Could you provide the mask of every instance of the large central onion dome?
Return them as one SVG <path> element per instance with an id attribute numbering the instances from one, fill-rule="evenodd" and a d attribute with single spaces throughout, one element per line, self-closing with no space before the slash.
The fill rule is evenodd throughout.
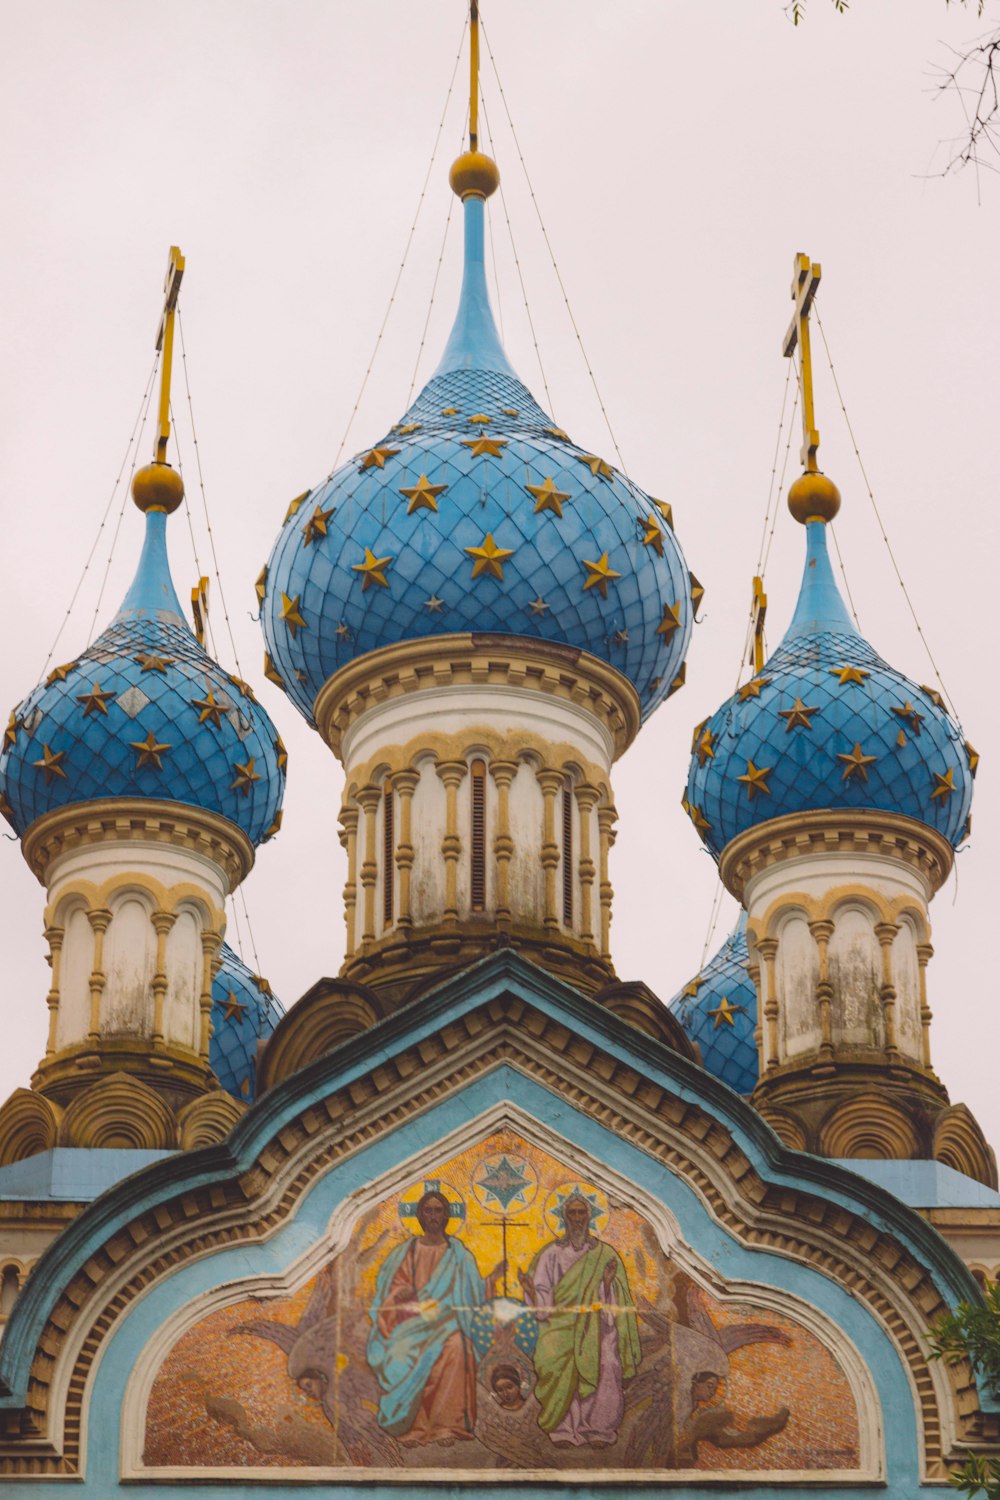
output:
<path id="1" fill-rule="evenodd" d="M 497 633 L 554 642 L 589 652 L 618 669 L 637 689 L 645 716 L 680 684 L 699 587 L 690 577 L 672 528 L 670 507 L 652 499 L 601 457 L 580 447 L 552 421 L 512 370 L 497 335 L 487 293 L 484 262 L 484 199 L 492 180 L 459 174 L 452 183 L 464 197 L 465 267 L 458 313 L 443 359 L 434 375 L 395 428 L 292 504 L 258 585 L 270 676 L 277 679 L 310 722 L 317 695 L 334 672 L 361 655 L 395 643 L 452 633 Z"/>
<path id="2" fill-rule="evenodd" d="M 684 806 L 707 846 L 717 857 L 731 840 L 749 828 L 789 814 L 829 809 L 875 809 L 907 816 L 932 827 L 955 847 L 966 831 L 977 757 L 936 690 L 915 683 L 888 665 L 854 627 L 833 577 L 827 548 L 826 519 L 819 502 L 827 498 L 831 517 L 839 500 L 834 486 L 821 475 L 804 475 L 791 489 L 788 504 L 807 531 L 806 561 L 798 603 L 789 629 L 762 671 L 695 729 Z"/>
<path id="3" fill-rule="evenodd" d="M 286 755 L 279 734 L 247 684 L 225 672 L 201 646 L 185 620 L 171 580 L 166 548 L 166 516 L 183 493 L 172 470 L 158 463 L 136 474 L 135 501 L 146 513 L 146 535 L 137 573 L 123 604 L 104 633 L 75 659 L 54 669 L 10 715 L 0 756 L 0 807 L 19 835 L 48 812 L 97 799 L 148 798 L 189 804 L 229 819 L 256 845 L 277 830 L 284 787 Z"/>

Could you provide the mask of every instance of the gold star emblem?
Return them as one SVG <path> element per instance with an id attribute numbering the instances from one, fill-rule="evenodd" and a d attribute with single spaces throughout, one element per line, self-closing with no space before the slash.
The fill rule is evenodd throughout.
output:
<path id="1" fill-rule="evenodd" d="M 686 679 L 686 663 L 682 663 L 678 672 L 671 682 L 667 694 L 668 698 L 685 685 Z"/>
<path id="2" fill-rule="evenodd" d="M 53 668 L 46 679 L 45 685 L 48 686 L 60 681 L 65 681 L 69 673 L 79 664 L 78 661 L 73 661 L 66 664 Z"/>
<path id="3" fill-rule="evenodd" d="M 45 775 L 46 784 L 49 784 L 58 777 L 65 778 L 66 774 L 61 763 L 65 755 L 66 751 L 52 752 L 48 744 L 43 742 L 43 758 L 32 762 L 33 766 L 42 770 Z"/>
<path id="4" fill-rule="evenodd" d="M 539 595 L 533 600 L 529 602 L 529 610 L 536 616 L 543 616 L 551 606 Z"/>
<path id="5" fill-rule="evenodd" d="M 269 653 L 265 651 L 263 667 L 265 677 L 283 690 L 286 689 L 285 681 L 277 669 Z"/>
<path id="6" fill-rule="evenodd" d="M 328 536 L 328 523 L 335 511 L 335 506 L 325 510 L 317 505 L 313 514 L 307 521 L 302 529 L 303 539 L 303 546 L 309 546 L 320 537 Z"/>
<path id="7" fill-rule="evenodd" d="M 407 436 L 412 434 L 421 429 L 421 423 L 411 423 L 398 427 L 397 430 L 401 436 Z"/>
<path id="8" fill-rule="evenodd" d="M 714 759 L 714 743 L 715 737 L 705 724 L 701 729 L 701 733 L 697 737 L 693 748 L 698 757 L 699 764 L 702 768 L 709 759 Z"/>
<path id="9" fill-rule="evenodd" d="M 621 576 L 619 572 L 615 571 L 609 566 L 608 553 L 604 552 L 598 561 L 583 561 L 583 565 L 589 574 L 582 586 L 584 592 L 594 587 L 598 588 L 603 598 L 607 599 L 607 592 L 608 582 Z"/>
<path id="10" fill-rule="evenodd" d="M 590 470 L 594 477 L 610 478 L 613 474 L 613 470 L 609 464 L 601 458 L 592 454 L 577 455 L 579 461 L 585 464 Z"/>
<path id="11" fill-rule="evenodd" d="M 664 556 L 663 535 L 654 515 L 650 513 L 644 520 L 640 520 L 639 524 L 643 529 L 642 545 L 652 547 L 660 557 Z"/>
<path id="12" fill-rule="evenodd" d="M 343 640 L 350 639 L 351 633 L 350 629 L 344 621 L 341 621 L 335 629 L 335 638 Z"/>
<path id="13" fill-rule="evenodd" d="M 268 840 L 276 834 L 281 828 L 283 817 L 283 810 L 279 809 L 264 835 L 264 841 Z"/>
<path id="14" fill-rule="evenodd" d="M 701 806 L 685 803 L 684 807 L 696 830 L 700 835 L 710 830 L 712 825 L 703 814 Z"/>
<path id="15" fill-rule="evenodd" d="M 569 441 L 569 436 L 563 429 L 557 426 L 550 426 L 543 429 L 547 435 L 560 440 Z"/>
<path id="16" fill-rule="evenodd" d="M 570 493 L 558 491 L 552 477 L 546 477 L 542 486 L 526 485 L 525 489 L 535 500 L 534 513 L 538 513 L 551 510 L 558 518 L 562 518 L 562 503 L 571 499 Z"/>
<path id="17" fill-rule="evenodd" d="M 770 789 L 766 780 L 774 767 L 756 767 L 752 760 L 748 759 L 746 774 L 736 777 L 737 781 L 746 786 L 747 790 L 748 800 L 752 802 L 757 795 L 770 795 Z"/>
<path id="18" fill-rule="evenodd" d="M 274 741 L 274 747 L 276 755 L 276 762 L 278 769 L 285 769 L 288 759 L 287 750 L 280 735 Z"/>
<path id="19" fill-rule="evenodd" d="M 800 698 L 796 697 L 791 709 L 779 711 L 779 716 L 786 718 L 786 733 L 791 732 L 794 728 L 801 727 L 807 730 L 811 730 L 811 717 L 821 711 L 819 707 L 807 707 Z"/>
<path id="20" fill-rule="evenodd" d="M 620 646 L 626 646 L 629 642 L 629 631 L 625 628 L 621 628 L 615 632 L 613 639 L 613 644 Z"/>
<path id="21" fill-rule="evenodd" d="M 865 782 L 868 780 L 868 766 L 876 761 L 877 757 L 864 755 L 857 741 L 851 753 L 838 753 L 836 757 L 844 763 L 844 769 L 842 779 L 846 781 L 856 777 Z"/>
<path id="22" fill-rule="evenodd" d="M 268 574 L 268 568 L 266 564 L 262 569 L 255 583 L 255 591 L 259 606 L 264 603 L 266 592 L 266 586 Z"/>
<path id="23" fill-rule="evenodd" d="M 147 767 L 162 769 L 162 755 L 173 747 L 169 744 L 157 742 L 154 733 L 150 730 L 145 741 L 130 742 L 130 748 L 136 750 L 138 757 L 136 769 Z"/>
<path id="24" fill-rule="evenodd" d="M 503 414 L 511 418 L 517 418 L 519 414 L 516 409 L 508 408 L 501 408 Z"/>
<path id="25" fill-rule="evenodd" d="M 921 685 L 920 690 L 939 708 L 944 712 L 948 711 L 945 702 L 941 693 L 934 689 L 925 685 Z"/>
<path id="26" fill-rule="evenodd" d="M 714 1029 L 718 1029 L 723 1024 L 735 1026 L 734 1015 L 745 1008 L 741 1005 L 732 1006 L 727 997 L 723 996 L 720 1001 L 718 1007 L 708 1010 L 708 1015 L 714 1018 Z"/>
<path id="27" fill-rule="evenodd" d="M 18 731 L 22 726 L 22 720 L 17 717 L 16 711 L 12 710 L 9 717 L 8 723 L 4 732 L 3 748 L 9 748 L 16 743 L 16 736 Z"/>
<path id="28" fill-rule="evenodd" d="M 663 680 L 662 676 L 658 675 L 653 677 L 652 677 L 647 685 L 646 692 L 651 693 L 657 692 L 661 685 Z"/>
<path id="29" fill-rule="evenodd" d="M 300 628 L 307 628 L 305 619 L 302 615 L 299 607 L 301 595 L 297 595 L 291 598 L 282 591 L 282 603 L 279 617 L 285 622 L 294 639 Z"/>
<path id="30" fill-rule="evenodd" d="M 255 757 L 250 756 L 245 764 L 235 763 L 233 768 L 236 774 L 234 781 L 230 784 L 230 788 L 243 792 L 244 797 L 248 796 L 253 783 L 261 778 L 254 768 L 255 764 Z"/>
<path id="31" fill-rule="evenodd" d="M 223 1021 L 228 1021 L 234 1019 L 242 1026 L 246 1006 L 239 1002 L 235 993 L 231 990 L 226 1000 L 221 1002 L 224 1008 Z"/>
<path id="32" fill-rule="evenodd" d="M 771 679 L 757 677 L 744 684 L 738 689 L 737 698 L 740 703 L 744 702 L 751 698 L 759 698 L 763 687 L 770 685 Z"/>
<path id="33" fill-rule="evenodd" d="M 681 998 L 696 998 L 698 989 L 700 988 L 703 982 L 700 977 L 696 977 L 685 986 L 681 992 Z"/>
<path id="34" fill-rule="evenodd" d="M 468 422 L 481 425 L 490 423 L 492 419 L 489 415 L 479 413 L 467 417 Z"/>
<path id="35" fill-rule="evenodd" d="M 295 497 L 289 504 L 284 519 L 284 525 L 295 516 L 305 501 L 312 492 L 308 490 Z"/>
<path id="36" fill-rule="evenodd" d="M 903 748 L 907 743 L 906 733 L 901 729 L 900 729 L 897 735 L 896 742 L 898 748 Z"/>
<path id="37" fill-rule="evenodd" d="M 398 454 L 400 450 L 393 449 L 389 447 L 375 447 L 363 456 L 360 465 L 360 473 L 373 468 L 383 469 L 387 459 Z"/>
<path id="38" fill-rule="evenodd" d="M 870 676 L 869 671 L 850 665 L 844 665 L 840 667 L 828 669 L 830 674 L 838 677 L 839 685 L 843 686 L 851 683 L 862 684 L 864 679 Z"/>
<path id="39" fill-rule="evenodd" d="M 656 508 L 670 530 L 674 529 L 672 506 L 669 503 L 650 497 L 652 503 Z"/>
<path id="40" fill-rule="evenodd" d="M 411 514 L 418 509 L 426 509 L 436 512 L 438 508 L 437 503 L 437 496 L 444 492 L 448 486 L 444 484 L 431 485 L 426 474 L 421 474 L 416 485 L 412 487 L 402 487 L 399 492 L 408 500 L 407 514 Z"/>
<path id="41" fill-rule="evenodd" d="M 424 605 L 430 613 L 439 613 L 443 608 L 443 600 L 433 593 L 428 599 L 424 601 Z"/>
<path id="42" fill-rule="evenodd" d="M 384 571 L 393 560 L 392 556 L 376 558 L 369 547 L 365 547 L 363 562 L 352 566 L 352 570 L 359 572 L 362 576 L 362 591 L 365 592 L 374 584 L 385 588 L 389 587 Z"/>
<path id="43" fill-rule="evenodd" d="M 931 794 L 931 800 L 942 799 L 946 801 L 955 790 L 954 781 L 954 768 L 949 767 L 944 774 L 933 772 L 934 780 L 934 789 Z"/>
<path id="44" fill-rule="evenodd" d="M 919 736 L 925 717 L 919 713 L 907 698 L 903 707 L 893 706 L 891 711 L 904 721 L 908 721 L 915 735 Z"/>
<path id="45" fill-rule="evenodd" d="M 199 710 L 199 724 L 209 722 L 216 728 L 221 728 L 222 715 L 225 711 L 225 706 L 217 701 L 212 690 L 208 690 L 203 699 L 191 700 L 192 706 Z"/>
<path id="46" fill-rule="evenodd" d="M 970 773 L 974 778 L 976 774 L 980 760 L 980 756 L 969 741 L 965 741 L 964 748 L 967 756 Z"/>
<path id="47" fill-rule="evenodd" d="M 689 572 L 689 578 L 691 590 L 692 604 L 693 610 L 696 614 L 704 597 L 705 589 L 696 578 L 694 574 Z"/>
<path id="48" fill-rule="evenodd" d="M 465 547 L 466 553 L 474 559 L 472 573 L 473 580 L 483 574 L 501 580 L 503 579 L 503 565 L 506 559 L 513 555 L 513 549 L 502 549 L 497 546 L 491 533 L 487 533 L 480 547 Z"/>
<path id="49" fill-rule="evenodd" d="M 681 625 L 679 613 L 680 601 L 675 601 L 673 605 L 665 604 L 663 608 L 663 615 L 660 623 L 656 629 L 656 633 L 662 635 L 669 641 L 674 633 Z"/>
<path id="50" fill-rule="evenodd" d="M 441 410 L 441 416 L 453 416 L 458 414 L 458 409 L 454 407 L 449 407 Z"/>
<path id="51" fill-rule="evenodd" d="M 251 977 L 259 992 L 273 999 L 273 991 L 268 979 L 254 973 Z"/>
<path id="52" fill-rule="evenodd" d="M 148 654 L 144 655 L 138 655 L 134 657 L 135 662 L 139 664 L 142 672 L 154 672 L 165 673 L 168 666 L 173 665 L 175 659 L 169 657 Z"/>
<path id="53" fill-rule="evenodd" d="M 250 684 L 235 675 L 229 674 L 226 679 L 235 686 L 242 696 L 252 703 L 257 702 L 253 689 Z"/>
<path id="54" fill-rule="evenodd" d="M 461 445 L 469 447 L 471 457 L 488 456 L 500 456 L 502 447 L 506 446 L 507 440 L 481 436 L 472 440 L 463 440 Z"/>

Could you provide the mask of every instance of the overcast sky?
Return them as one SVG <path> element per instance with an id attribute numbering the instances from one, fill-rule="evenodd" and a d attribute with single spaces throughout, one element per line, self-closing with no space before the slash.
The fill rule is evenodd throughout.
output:
<path id="1" fill-rule="evenodd" d="M 1000 327 L 1000 177 L 938 176 L 962 121 L 957 105 L 935 95 L 935 72 L 987 22 L 938 0 L 856 1 L 847 17 L 818 0 L 796 29 L 772 0 L 482 0 L 486 26 L 530 176 L 584 343 L 630 475 L 671 504 L 688 563 L 708 589 L 683 691 L 657 712 L 618 769 L 613 947 L 618 970 L 668 998 L 699 968 L 717 877 L 679 805 L 693 727 L 734 690 L 772 467 L 787 366 L 781 356 L 793 255 L 802 248 L 824 266 L 819 307 L 860 449 L 906 583 L 968 737 L 981 752 L 971 842 L 933 907 L 935 957 L 929 970 L 934 1062 L 948 1087 L 1000 1141 L 995 980 L 1000 740 L 995 661 L 998 516 L 997 332 Z M 291 497 L 317 483 L 334 463 L 399 269 L 462 35 L 465 0 L 171 0 L 50 0 L 33 6 L 6 0 L 0 82 L 4 233 L 0 241 L 4 589 L 0 705 L 14 705 L 38 680 L 109 501 L 150 368 L 168 246 L 178 242 L 188 260 L 181 307 L 207 501 L 240 662 L 290 747 L 284 831 L 261 851 L 245 889 L 260 965 L 287 1006 L 342 959 L 339 765 L 262 672 L 253 587 Z M 532 207 L 486 53 L 484 102 L 556 419 L 580 442 L 615 457 Z M 817 338 L 817 413 L 824 464 L 845 497 L 837 532 L 864 633 L 890 662 L 921 682 L 934 681 L 867 498 Z M 406 407 L 451 200 L 446 169 L 459 147 L 467 101 L 463 61 L 401 285 L 346 451 L 376 441 Z M 41 929 L 43 895 L 13 842 L 3 841 L 5 1012 L 0 1098 L 27 1081 L 45 1043 L 47 973 Z M 490 206 L 503 331 L 514 367 L 547 405 L 499 198 Z M 772 647 L 787 624 L 798 588 L 804 536 L 781 505 L 766 577 Z M 69 660 L 87 641 L 122 497 L 120 492 L 55 657 Z M 419 373 L 426 380 L 441 350 L 457 296 L 458 215 L 454 213 Z M 102 628 L 121 600 L 141 544 L 141 518 L 127 505 L 97 619 Z M 178 366 L 179 440 L 202 571 L 211 569 Z M 199 572 L 181 513 L 170 524 L 174 576 L 183 598 Z M 217 655 L 234 666 L 213 581 Z M 736 917 L 727 896 L 714 943 Z"/>

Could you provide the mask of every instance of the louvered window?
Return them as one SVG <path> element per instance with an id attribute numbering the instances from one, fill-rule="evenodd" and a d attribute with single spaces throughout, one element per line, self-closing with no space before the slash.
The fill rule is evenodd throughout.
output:
<path id="1" fill-rule="evenodd" d="M 471 800 L 471 909 L 480 912 L 485 911 L 486 897 L 486 766 L 483 761 L 474 761 L 470 768 Z"/>
<path id="2" fill-rule="evenodd" d="M 573 917 L 573 795 L 570 788 L 564 787 L 562 794 L 562 876 L 563 924 L 568 927 L 572 927 Z"/>
<path id="3" fill-rule="evenodd" d="M 387 928 L 392 925 L 394 918 L 394 863 L 395 841 L 394 816 L 394 798 L 391 784 L 387 781 L 384 788 L 383 801 L 383 912 L 384 924 Z"/>

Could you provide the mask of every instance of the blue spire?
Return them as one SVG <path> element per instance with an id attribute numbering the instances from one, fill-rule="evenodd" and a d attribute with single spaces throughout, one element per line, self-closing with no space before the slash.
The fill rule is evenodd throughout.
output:
<path id="1" fill-rule="evenodd" d="M 503 350 L 492 313 L 486 282 L 484 250 L 484 226 L 485 202 L 481 196 L 471 194 L 463 200 L 464 222 L 464 272 L 457 314 L 443 357 L 432 378 L 463 369 L 496 372 L 517 378 Z"/>
<path id="2" fill-rule="evenodd" d="M 166 513 L 161 509 L 151 509 L 146 514 L 146 530 L 144 543 L 135 577 L 118 613 L 119 618 L 126 615 L 142 615 L 166 621 L 169 617 L 187 626 L 171 578 L 166 542 Z"/>
<path id="3" fill-rule="evenodd" d="M 783 639 L 783 643 L 809 636 L 828 634 L 859 636 L 858 632 L 849 615 L 834 578 L 827 549 L 826 522 L 818 520 L 806 522 L 807 548 L 803 578 L 793 619 Z"/>

